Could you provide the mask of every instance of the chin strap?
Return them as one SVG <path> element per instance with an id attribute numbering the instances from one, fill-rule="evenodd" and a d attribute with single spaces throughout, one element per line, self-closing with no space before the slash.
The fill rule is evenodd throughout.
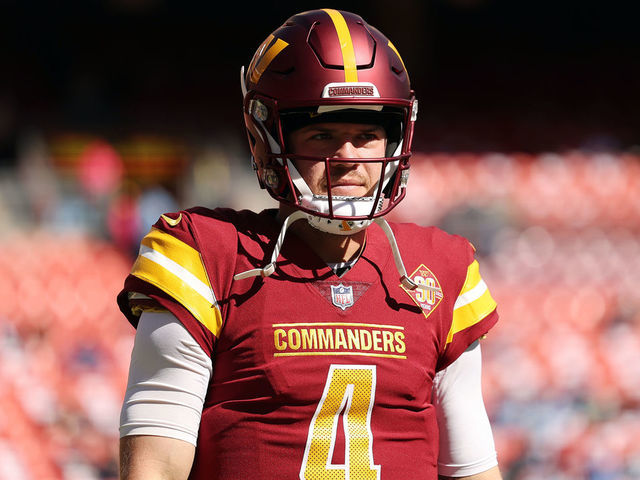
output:
<path id="1" fill-rule="evenodd" d="M 396 240 L 392 230 L 387 221 L 382 217 L 374 218 L 374 222 L 380 226 L 385 234 L 390 244 L 397 270 L 400 275 L 400 283 L 406 288 L 410 290 L 414 290 L 418 288 L 424 290 L 439 291 L 438 288 L 426 285 L 417 284 L 407 276 L 407 273 L 398 248 Z"/>
<path id="2" fill-rule="evenodd" d="M 234 276 L 234 280 L 240 280 L 256 276 L 267 277 L 274 273 L 275 269 L 275 264 L 283 244 L 287 229 L 296 221 L 307 218 L 307 214 L 298 210 L 288 216 L 284 221 L 282 226 L 272 253 L 270 261 L 265 267 L 253 269 L 239 273 Z M 379 217 L 373 220 L 381 227 L 387 238 L 391 247 L 397 269 L 400 275 L 400 281 L 403 286 L 410 290 L 421 289 L 426 290 L 439 291 L 436 287 L 418 284 L 411 280 L 407 275 L 397 244 L 394 234 L 387 221 L 383 217 Z"/>
<path id="3" fill-rule="evenodd" d="M 239 280 L 256 276 L 266 277 L 271 275 L 275 270 L 275 263 L 279 255 L 287 230 L 292 223 L 301 219 L 306 218 L 307 214 L 301 211 L 297 210 L 287 217 L 284 221 L 282 226 L 272 253 L 270 262 L 265 267 L 253 269 L 239 273 L 234 276 L 234 280 Z"/>

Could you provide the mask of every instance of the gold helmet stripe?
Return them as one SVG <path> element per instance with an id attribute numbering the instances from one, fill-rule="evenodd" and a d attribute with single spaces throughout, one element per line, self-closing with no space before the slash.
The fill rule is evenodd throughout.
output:
<path id="1" fill-rule="evenodd" d="M 402 58 L 399 53 L 397 49 L 391 41 L 389 39 L 388 45 L 396 54 L 400 60 L 407 75 L 408 77 L 408 73 L 405 65 Z"/>
<path id="2" fill-rule="evenodd" d="M 345 82 L 358 82 L 358 76 L 354 48 L 351 36 L 346 22 L 341 13 L 333 9 L 322 9 L 328 14 L 332 20 L 338 36 L 338 38 L 341 48 L 345 73 Z"/>
<path id="3" fill-rule="evenodd" d="M 250 66 L 250 79 L 253 83 L 257 83 L 260 79 L 261 76 L 269 65 L 281 51 L 289 45 L 286 41 L 276 38 L 276 41 L 268 48 L 264 54 L 262 54 L 263 49 L 273 40 L 274 36 L 270 35 L 261 46 L 258 51 L 259 59 L 255 67 L 253 66 L 254 62 Z"/>

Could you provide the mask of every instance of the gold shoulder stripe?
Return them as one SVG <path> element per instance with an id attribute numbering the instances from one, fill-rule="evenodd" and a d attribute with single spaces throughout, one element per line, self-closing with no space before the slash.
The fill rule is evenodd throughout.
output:
<path id="1" fill-rule="evenodd" d="M 160 230 L 153 228 L 147 236 L 142 240 L 139 254 L 131 273 L 135 276 L 159 288 L 181 303 L 199 321 L 215 335 L 218 336 L 222 323 L 221 316 L 214 293 L 209 281 L 198 251 L 172 236 Z"/>
<path id="2" fill-rule="evenodd" d="M 210 288 L 209 282 L 199 252 L 195 249 L 175 237 L 156 228 L 152 228 L 148 234 L 143 239 L 141 244 L 160 254 L 178 264 L 196 277 L 201 282 L 205 284 Z"/>
<path id="3" fill-rule="evenodd" d="M 465 282 L 460 292 L 460 296 L 462 296 L 477 286 L 482 280 L 479 270 L 479 264 L 477 260 L 475 260 L 468 266 Z M 457 302 L 461 300 L 458 299 Z"/>
<path id="4" fill-rule="evenodd" d="M 479 264 L 475 259 L 468 268 L 466 280 L 458 297 L 454 305 L 453 318 L 452 324 L 447 337 L 447 344 L 451 342 L 455 334 L 472 326 L 479 322 L 492 312 L 496 307 L 496 302 L 491 296 L 486 284 L 482 279 L 479 272 Z"/>
<path id="5" fill-rule="evenodd" d="M 345 82 L 358 82 L 357 68 L 353 43 L 346 21 L 339 11 L 332 9 L 323 9 L 330 17 L 336 30 L 341 48 L 345 73 Z"/>

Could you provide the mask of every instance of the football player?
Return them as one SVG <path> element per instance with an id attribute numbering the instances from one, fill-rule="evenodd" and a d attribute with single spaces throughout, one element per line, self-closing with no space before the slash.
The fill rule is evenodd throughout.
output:
<path id="1" fill-rule="evenodd" d="M 481 358 L 479 341 L 497 321 L 496 305 L 480 275 L 473 247 L 463 238 L 412 224 L 389 224 L 384 218 L 405 196 L 417 103 L 402 58 L 389 39 L 354 13 L 325 9 L 295 14 L 263 41 L 241 78 L 245 124 L 259 185 L 279 202 L 279 208 L 259 212 L 198 208 L 163 215 L 142 241 L 138 257 L 118 298 L 120 308 L 137 330 L 121 419 L 121 475 L 124 480 L 175 479 L 432 480 L 441 477 L 500 479 L 494 443 L 481 392 Z"/>

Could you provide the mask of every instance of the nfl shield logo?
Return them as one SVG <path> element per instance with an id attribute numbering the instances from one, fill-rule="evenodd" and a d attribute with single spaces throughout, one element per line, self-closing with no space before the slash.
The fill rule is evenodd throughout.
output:
<path id="1" fill-rule="evenodd" d="M 344 310 L 354 304 L 354 299 L 352 286 L 347 287 L 342 284 L 336 286 L 331 285 L 331 289 L 332 303 L 336 306 Z"/>

